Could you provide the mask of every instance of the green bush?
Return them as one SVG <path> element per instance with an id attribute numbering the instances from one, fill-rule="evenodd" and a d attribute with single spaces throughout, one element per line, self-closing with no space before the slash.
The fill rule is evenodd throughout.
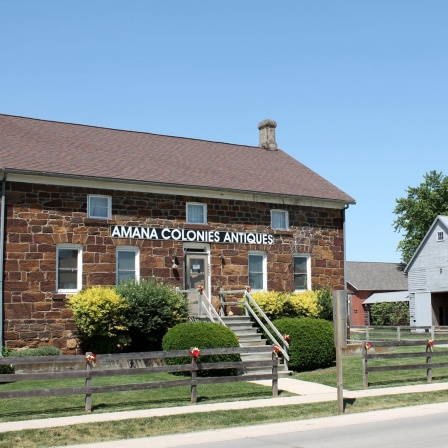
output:
<path id="1" fill-rule="evenodd" d="M 305 291 L 297 293 L 293 293 L 269 291 L 261 291 L 250 294 L 270 320 L 279 319 L 285 317 L 310 317 L 317 318 L 319 314 L 318 301 L 318 292 L 314 291 Z"/>
<path id="2" fill-rule="evenodd" d="M 196 346 L 200 350 L 208 348 L 218 348 L 239 347 L 239 343 L 235 334 L 228 328 L 220 324 L 208 322 L 189 322 L 182 323 L 168 330 L 163 339 L 162 345 L 164 351 L 177 350 L 188 350 Z M 199 356 L 198 363 L 232 362 L 236 362 L 240 361 L 240 354 L 216 355 Z M 218 376 L 233 375 L 237 373 L 237 369 L 220 369 L 200 372 L 199 376 Z M 191 357 L 187 356 L 167 359 L 167 364 L 171 365 L 182 364 L 187 364 L 191 362 Z"/>
<path id="3" fill-rule="evenodd" d="M 317 298 L 318 318 L 333 321 L 333 309 L 332 292 L 327 286 L 317 290 Z"/>
<path id="4" fill-rule="evenodd" d="M 386 325 L 397 326 L 401 325 L 405 326 L 409 326 L 410 320 L 409 306 L 408 302 L 384 302 L 371 305 L 370 310 L 371 325 L 388 326 Z"/>
<path id="5" fill-rule="evenodd" d="M 80 333 L 82 346 L 83 350 L 98 353 L 109 353 L 118 351 L 120 339 L 127 329 L 125 317 L 125 313 L 128 307 L 126 300 L 116 293 L 115 288 L 95 286 L 81 291 L 70 297 L 68 302 L 69 306 L 73 312 L 75 321 Z"/>
<path id="6" fill-rule="evenodd" d="M 184 295 L 177 293 L 174 287 L 159 280 L 155 279 L 142 280 L 138 283 L 132 282 L 124 282 L 118 285 L 116 289 L 118 294 L 126 300 L 128 306 L 125 312 L 125 318 L 127 323 L 128 333 L 130 340 L 129 351 L 149 351 L 160 350 L 162 345 L 162 338 L 171 327 L 188 319 L 188 300 Z"/>
<path id="7" fill-rule="evenodd" d="M 2 348 L 2 356 L 7 357 L 18 357 L 41 356 L 56 356 L 61 355 L 61 350 L 55 347 L 51 346 L 43 346 L 35 348 L 20 350 L 19 351 L 6 348 Z M 9 365 L 0 365 L 0 374 L 4 374 L 13 373 L 13 368 Z"/>
<path id="8" fill-rule="evenodd" d="M 313 369 L 324 368 L 333 365 L 335 361 L 334 331 L 332 323 L 326 320 L 309 318 L 283 318 L 273 322 L 279 331 L 290 336 L 290 348 L 289 353 L 290 357 L 289 366 L 291 370 L 298 371 L 315 370 Z"/>

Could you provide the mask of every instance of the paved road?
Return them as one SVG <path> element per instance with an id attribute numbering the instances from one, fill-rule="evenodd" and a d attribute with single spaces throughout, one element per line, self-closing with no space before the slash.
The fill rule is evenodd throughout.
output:
<path id="1" fill-rule="evenodd" d="M 79 448 L 168 448 L 179 447 L 216 448 L 364 448 L 384 447 L 391 448 L 419 448 L 426 446 L 433 448 L 448 448 L 448 403 L 439 403 L 420 406 L 331 417 L 285 423 L 226 429 L 160 437 L 154 437 L 112 442 L 105 442 L 79 446 Z"/>

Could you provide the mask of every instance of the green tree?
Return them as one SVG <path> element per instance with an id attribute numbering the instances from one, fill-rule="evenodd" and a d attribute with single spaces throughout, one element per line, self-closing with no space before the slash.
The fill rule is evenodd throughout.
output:
<path id="1" fill-rule="evenodd" d="M 406 263 L 410 260 L 418 246 L 429 229 L 435 218 L 439 215 L 448 214 L 448 177 L 444 176 L 441 172 L 434 171 L 424 174 L 424 181 L 418 187 L 408 187 L 407 191 L 407 197 L 396 199 L 397 204 L 393 212 L 398 216 L 394 223 L 394 230 L 399 232 L 403 231 L 403 238 L 398 245 L 397 250 L 401 252 L 402 261 Z"/>
<path id="2" fill-rule="evenodd" d="M 401 325 L 408 326 L 410 321 L 409 304 L 408 302 L 383 302 L 374 304 L 370 307 L 371 325 L 375 325 L 386 326 L 386 325 L 397 326 Z"/>

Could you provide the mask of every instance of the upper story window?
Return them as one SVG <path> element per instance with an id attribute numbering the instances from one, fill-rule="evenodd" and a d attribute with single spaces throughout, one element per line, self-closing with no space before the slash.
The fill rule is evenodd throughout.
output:
<path id="1" fill-rule="evenodd" d="M 439 231 L 438 233 L 437 231 L 437 241 L 444 241 L 444 233 L 443 231 Z"/>
<path id="2" fill-rule="evenodd" d="M 311 282 L 310 261 L 310 257 L 306 255 L 294 255 L 294 291 L 302 291 L 311 289 Z"/>
<path id="3" fill-rule="evenodd" d="M 286 230 L 289 228 L 288 216 L 288 212 L 284 210 L 271 210 L 271 226 L 273 229 Z"/>
<path id="4" fill-rule="evenodd" d="M 95 195 L 88 195 L 88 218 L 107 219 L 111 219 L 111 196 Z"/>
<path id="5" fill-rule="evenodd" d="M 117 285 L 122 282 L 128 280 L 133 280 L 137 282 L 139 281 L 139 272 L 140 268 L 139 255 L 139 248 L 135 247 L 122 246 L 117 248 L 116 254 L 117 258 L 116 279 Z"/>
<path id="6" fill-rule="evenodd" d="M 61 244 L 57 246 L 57 291 L 63 293 L 75 293 L 82 289 L 82 246 L 75 244 Z"/>
<path id="7" fill-rule="evenodd" d="M 267 267 L 266 252 L 249 252 L 248 261 L 248 282 L 250 287 L 254 290 L 267 290 Z"/>
<path id="8" fill-rule="evenodd" d="M 194 203 L 186 203 L 186 222 L 194 224 L 207 224 L 207 209 L 206 204 Z"/>

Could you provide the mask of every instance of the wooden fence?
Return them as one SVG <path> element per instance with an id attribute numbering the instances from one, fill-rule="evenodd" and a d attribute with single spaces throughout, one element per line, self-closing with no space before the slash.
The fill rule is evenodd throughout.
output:
<path id="1" fill-rule="evenodd" d="M 448 362 L 443 362 L 433 363 L 433 358 L 448 356 L 448 350 L 434 352 L 432 348 L 436 345 L 448 345 L 448 340 L 431 340 L 427 341 L 415 340 L 398 341 L 390 340 L 386 341 L 365 342 L 362 346 L 362 362 L 363 384 L 366 389 L 369 386 L 368 377 L 369 372 L 408 370 L 421 369 L 426 371 L 426 378 L 428 382 L 432 382 L 432 368 L 448 367 Z M 425 360 L 425 363 L 413 364 L 389 365 L 377 366 L 368 366 L 368 360 L 381 359 L 387 360 L 392 359 L 404 359 L 407 358 L 420 358 Z M 420 352 L 398 353 L 371 353 L 375 348 L 386 347 L 384 348 L 395 347 L 411 347 L 420 346 L 424 351 Z"/>
<path id="2" fill-rule="evenodd" d="M 272 380 L 272 397 L 278 397 L 278 358 L 271 345 L 270 346 L 248 347 L 209 349 L 201 349 L 198 359 L 191 355 L 188 350 L 94 355 L 95 361 L 87 361 L 87 355 L 75 355 L 24 357 L 0 357 L 0 365 L 10 365 L 14 367 L 25 365 L 31 370 L 33 366 L 70 364 L 71 370 L 52 372 L 48 371 L 35 373 L 14 373 L 0 375 L 0 382 L 11 382 L 36 380 L 85 379 L 85 387 L 75 387 L 38 390 L 0 391 L 0 399 L 26 397 L 70 395 L 85 395 L 85 412 L 91 412 L 92 406 L 92 395 L 97 393 L 155 389 L 167 387 L 190 386 L 190 398 L 192 403 L 197 402 L 197 387 L 201 385 L 233 382 L 263 380 Z M 136 384 L 129 384 L 98 386 L 93 386 L 94 378 L 104 377 L 148 374 L 161 372 L 171 373 L 182 372 L 190 372 L 190 378 L 168 381 L 144 382 Z M 267 360 L 208 363 L 200 363 L 201 357 L 207 355 L 246 354 L 249 353 L 272 353 L 272 358 Z M 199 377 L 198 373 L 202 371 L 228 369 L 235 369 L 241 372 L 246 372 L 249 368 L 271 369 L 270 373 L 251 373 L 229 376 L 207 377 Z M 164 361 L 168 358 L 184 357 L 189 355 L 191 362 L 187 364 L 166 365 Z M 152 360 L 157 360 L 164 365 L 146 366 Z M 114 369 L 114 364 L 122 366 Z M 107 365 L 112 368 L 102 368 Z"/>

